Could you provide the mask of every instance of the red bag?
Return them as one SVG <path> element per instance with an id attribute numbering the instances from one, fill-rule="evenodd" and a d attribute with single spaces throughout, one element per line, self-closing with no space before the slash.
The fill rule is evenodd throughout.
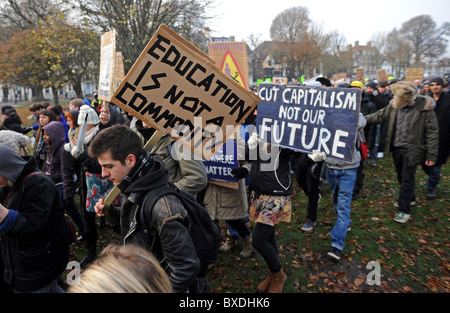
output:
<path id="1" fill-rule="evenodd" d="M 368 146 L 366 142 L 360 141 L 360 145 L 361 161 L 362 161 L 366 159 L 368 155 Z"/>

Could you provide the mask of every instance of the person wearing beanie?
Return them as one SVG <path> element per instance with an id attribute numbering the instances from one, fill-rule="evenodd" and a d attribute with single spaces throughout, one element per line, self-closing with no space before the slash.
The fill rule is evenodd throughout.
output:
<path id="1" fill-rule="evenodd" d="M 65 271 L 69 258 L 68 228 L 63 211 L 58 202 L 58 195 L 55 185 L 51 179 L 39 171 L 35 157 L 22 157 L 8 145 L 0 143 L 0 246 L 2 265 L 0 277 L 8 286 L 9 291 L 41 293 L 60 293 L 64 292 L 58 284 L 58 277 Z"/>
<path id="2" fill-rule="evenodd" d="M 72 142 L 65 144 L 64 149 L 72 155 L 71 161 L 72 167 L 78 169 L 76 174 L 79 179 L 79 184 L 80 202 L 83 209 L 83 216 L 86 228 L 85 236 L 87 255 L 79 262 L 82 268 L 97 258 L 97 236 L 96 215 L 94 209 L 95 203 L 103 196 L 105 199 L 114 186 L 112 182 L 101 176 L 102 172 L 102 168 L 98 162 L 97 158 L 90 157 L 87 151 L 93 140 L 101 130 L 111 127 L 109 111 L 103 109 L 99 116 L 89 105 L 82 105 L 80 109 L 77 121 L 79 127 L 79 131 L 75 138 L 76 145 Z M 114 206 L 118 206 L 120 202 L 120 197 L 117 197 L 113 203 Z"/>
<path id="3" fill-rule="evenodd" d="M 2 114 L 3 122 L 3 126 L 8 129 L 19 133 L 24 134 L 28 133 L 31 129 L 32 128 L 22 128 L 22 122 L 15 108 L 11 106 L 7 105 L 8 106 L 3 106 L 1 110 Z"/>
<path id="4" fill-rule="evenodd" d="M 393 153 L 394 164 L 397 174 L 397 178 L 400 184 L 400 189 L 397 203 L 399 210 L 393 220 L 399 223 L 405 223 L 409 220 L 411 212 L 411 205 L 415 205 L 415 177 L 417 165 L 424 164 L 428 166 L 432 166 L 436 163 L 438 155 L 438 133 L 439 135 L 438 123 L 434 109 L 436 104 L 433 98 L 417 95 L 418 91 L 417 87 L 414 83 L 406 81 L 399 81 L 392 86 L 392 90 L 394 97 L 387 107 L 372 114 L 365 116 L 368 124 L 374 124 L 387 122 L 388 126 L 385 149 L 385 155 Z"/>
<path id="5" fill-rule="evenodd" d="M 433 99 L 436 101 L 436 106 L 434 110 L 437 117 L 439 129 L 439 147 L 438 158 L 436 164 L 432 166 L 423 165 L 423 169 L 429 176 L 427 183 L 427 199 L 432 200 L 437 199 L 436 189 L 440 182 L 441 170 L 443 164 L 446 164 L 450 150 L 450 94 L 445 93 L 443 89 L 444 87 L 444 81 L 440 76 L 430 78 L 430 87 Z"/>

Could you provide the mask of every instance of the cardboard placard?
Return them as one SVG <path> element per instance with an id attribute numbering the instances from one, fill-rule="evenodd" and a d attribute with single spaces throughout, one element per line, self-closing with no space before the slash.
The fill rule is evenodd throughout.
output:
<path id="1" fill-rule="evenodd" d="M 248 72 L 247 51 L 245 42 L 213 42 L 208 44 L 208 53 L 210 57 L 216 64 L 225 73 L 232 78 L 243 87 L 248 88 L 249 76 Z"/>
<path id="2" fill-rule="evenodd" d="M 424 69 L 422 68 L 407 68 L 405 72 L 405 79 L 406 81 L 415 82 L 413 81 L 418 80 L 421 82 L 423 81 Z"/>
<path id="3" fill-rule="evenodd" d="M 263 141 L 285 148 L 309 153 L 317 149 L 326 153 L 327 157 L 351 162 L 354 152 L 361 101 L 361 90 L 348 88 L 319 88 L 266 84 L 261 84 L 259 94 L 261 101 L 258 106 L 257 121 L 256 125 L 259 132 L 259 138 Z"/>
<path id="4" fill-rule="evenodd" d="M 210 58 L 189 42 L 181 37 L 167 26 L 162 24 L 122 82 L 111 100 L 117 106 L 165 134 L 169 134 L 173 138 L 204 159 L 209 160 L 220 147 L 233 135 L 235 127 L 243 122 L 260 101 L 258 96 L 238 84 L 230 77 L 217 68 Z"/>
<path id="5" fill-rule="evenodd" d="M 116 55 L 114 65 L 114 69 L 112 79 L 112 90 L 115 91 L 119 87 L 125 76 L 125 72 L 124 67 L 122 52 L 116 52 Z"/>
<path id="6" fill-rule="evenodd" d="M 377 77 L 379 82 L 387 82 L 389 81 L 387 73 L 385 69 L 382 69 L 377 71 Z"/>
<path id="7" fill-rule="evenodd" d="M 360 68 L 356 69 L 356 80 L 360 81 L 364 81 L 365 77 L 365 73 L 364 68 Z"/>
<path id="8" fill-rule="evenodd" d="M 99 87 L 98 98 L 101 100 L 110 101 L 112 96 L 114 92 L 113 88 L 113 84 L 114 66 L 116 55 L 116 33 L 115 29 L 101 35 L 101 49 L 100 62 L 99 83 Z"/>

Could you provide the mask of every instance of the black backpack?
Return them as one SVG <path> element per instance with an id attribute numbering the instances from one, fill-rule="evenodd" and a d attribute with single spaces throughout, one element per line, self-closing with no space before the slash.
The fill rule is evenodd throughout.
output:
<path id="1" fill-rule="evenodd" d="M 178 196 L 189 216 L 191 220 L 191 225 L 189 232 L 196 249 L 197 256 L 199 259 L 202 267 L 212 264 L 216 261 L 222 237 L 222 232 L 220 226 L 213 220 L 211 218 L 207 210 L 197 202 L 193 195 L 185 191 L 178 189 L 174 184 L 170 183 L 169 184 L 156 188 L 147 193 L 143 202 L 145 202 L 148 207 L 152 208 L 159 199 L 163 196 L 171 194 Z M 143 215 L 145 212 L 141 209 L 141 219 L 146 222 L 149 221 Z M 146 223 L 146 227 L 154 228 Z"/>

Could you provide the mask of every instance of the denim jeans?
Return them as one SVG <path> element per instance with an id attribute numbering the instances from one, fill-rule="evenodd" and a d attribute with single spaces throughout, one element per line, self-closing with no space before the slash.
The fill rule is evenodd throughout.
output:
<path id="1" fill-rule="evenodd" d="M 440 177 L 442 166 L 441 164 L 434 164 L 436 165 L 430 167 L 426 166 L 423 166 L 425 173 L 430 176 L 429 177 L 427 183 L 427 189 L 435 191 L 440 182 Z"/>
<path id="2" fill-rule="evenodd" d="M 351 221 L 350 216 L 352 196 L 357 174 L 357 168 L 352 169 L 342 170 L 328 169 L 327 176 L 327 181 L 332 194 L 332 200 L 337 216 L 336 223 L 331 232 L 332 241 L 331 246 L 336 248 L 341 251 L 344 249 L 346 236 L 348 227 Z"/>

